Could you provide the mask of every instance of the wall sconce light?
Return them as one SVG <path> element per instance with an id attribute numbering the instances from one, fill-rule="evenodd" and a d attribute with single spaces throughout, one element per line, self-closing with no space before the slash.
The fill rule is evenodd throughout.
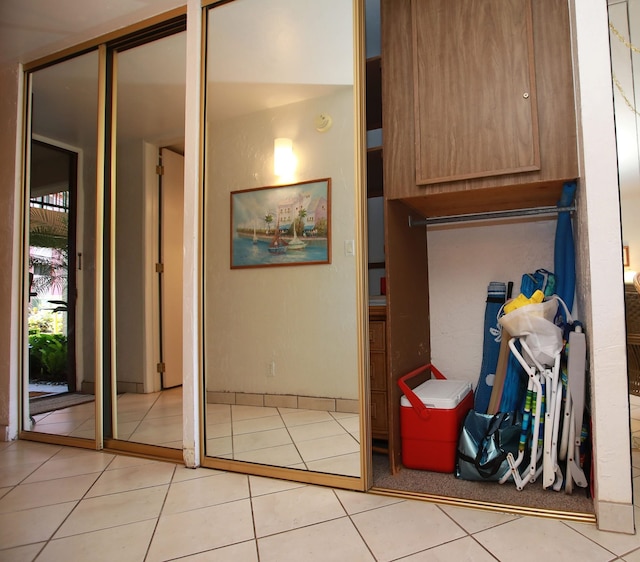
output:
<path id="1" fill-rule="evenodd" d="M 296 163 L 292 148 L 292 140 L 287 138 L 276 138 L 274 141 L 274 171 L 275 175 L 281 177 L 292 176 L 295 169 Z"/>

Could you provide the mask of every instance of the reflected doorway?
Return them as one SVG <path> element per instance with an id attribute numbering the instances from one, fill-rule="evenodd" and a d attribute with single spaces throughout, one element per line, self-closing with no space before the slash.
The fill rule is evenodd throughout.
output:
<path id="1" fill-rule="evenodd" d="M 159 240 L 158 249 L 159 319 L 160 357 L 161 386 L 163 390 L 182 386 L 182 360 L 183 356 L 182 317 L 183 277 L 184 171 L 184 156 L 167 148 L 161 148 L 160 153 L 160 164 L 162 172 L 159 178 Z"/>
<path id="2" fill-rule="evenodd" d="M 96 161 L 98 90 L 98 52 L 90 51 L 57 63 L 35 69 L 27 74 L 30 135 L 26 157 L 24 282 L 24 369 L 22 383 L 22 427 L 25 431 L 67 438 L 95 440 L 95 331 L 91 328 L 95 325 L 96 225 Z"/>
<path id="3" fill-rule="evenodd" d="M 47 411 L 54 400 L 60 402 L 58 395 L 76 393 L 76 262 L 77 169 L 78 153 L 36 140 L 32 140 L 31 148 L 29 200 L 29 251 L 28 260 L 29 276 L 28 313 L 28 377 L 30 414 Z"/>

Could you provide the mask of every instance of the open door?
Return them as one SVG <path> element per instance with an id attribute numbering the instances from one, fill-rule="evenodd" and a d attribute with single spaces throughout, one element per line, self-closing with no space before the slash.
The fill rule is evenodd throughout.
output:
<path id="1" fill-rule="evenodd" d="M 183 156 L 164 147 L 160 152 L 162 173 L 159 177 L 159 252 L 157 269 L 159 282 L 160 358 L 161 386 L 165 389 L 182 385 L 182 373 L 183 279 L 183 219 L 184 197 L 184 160 Z"/>

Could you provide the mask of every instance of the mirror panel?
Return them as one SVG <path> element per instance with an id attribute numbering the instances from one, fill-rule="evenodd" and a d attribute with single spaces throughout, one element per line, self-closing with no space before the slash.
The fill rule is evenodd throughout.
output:
<path id="1" fill-rule="evenodd" d="M 95 361 L 95 264 L 96 154 L 98 95 L 98 52 L 94 51 L 30 72 L 31 95 L 31 131 L 28 155 L 28 213 L 26 219 L 29 249 L 25 257 L 28 283 L 25 293 L 26 326 L 28 333 L 23 390 L 24 417 L 21 424 L 24 430 L 89 439 L 95 439 L 94 365 Z"/>
<path id="2" fill-rule="evenodd" d="M 212 7 L 207 13 L 207 44 L 203 252 L 204 256 L 203 339 L 205 388 L 206 456 L 311 471 L 351 476 L 361 476 L 357 267 L 354 248 L 361 247 L 356 225 L 361 191 L 356 184 L 358 119 L 355 112 L 354 3 L 346 0 L 237 0 Z M 274 171 L 274 142 L 283 138 L 291 140 L 294 168 L 279 177 Z M 250 236 L 255 257 L 251 267 L 232 267 L 231 252 L 242 236 Z M 329 263 L 314 263 L 305 259 L 306 247 L 326 243 Z M 250 211 L 241 223 L 231 219 L 233 201 L 248 198 Z M 275 236 L 288 243 L 288 261 L 273 251 Z M 325 203 L 314 189 L 328 178 L 330 201 Z M 319 210 L 326 203 L 330 233 L 322 230 Z"/>
<path id="3" fill-rule="evenodd" d="M 132 48 L 113 52 L 113 73 L 115 149 L 115 177 L 112 183 L 112 226 L 115 238 L 112 279 L 115 286 L 115 364 L 112 372 L 116 397 L 110 409 L 112 413 L 111 437 L 120 440 L 182 450 L 182 285 L 183 144 L 184 140 L 186 31 L 182 31 Z M 163 172 L 158 175 L 156 166 L 162 166 Z"/>

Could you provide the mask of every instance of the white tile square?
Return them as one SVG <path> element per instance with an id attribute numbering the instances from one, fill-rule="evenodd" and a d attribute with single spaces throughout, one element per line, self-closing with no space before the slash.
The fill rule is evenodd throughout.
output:
<path id="1" fill-rule="evenodd" d="M 10 548 L 48 540 L 56 531 L 78 502 L 73 501 L 64 503 L 0 514 L 0 545 L 4 548 Z"/>
<path id="2" fill-rule="evenodd" d="M 251 514 L 251 504 L 249 499 L 161 516 L 145 562 L 158 562 L 195 554 L 216 548 L 254 539 L 253 524 Z"/>
<path id="3" fill-rule="evenodd" d="M 626 562 L 640 562 L 640 550 L 637 550 L 626 554 L 620 559 L 625 561 Z"/>
<path id="4" fill-rule="evenodd" d="M 46 543 L 42 542 L 43 543 L 37 543 L 21 546 L 0 551 L 0 554 L 3 562 L 31 562 L 35 560 L 39 552 L 42 550 Z"/>
<path id="5" fill-rule="evenodd" d="M 306 486 L 306 484 L 297 482 L 272 478 L 256 476 L 249 476 L 249 484 L 251 493 L 251 497 L 256 497 L 268 494 L 282 491 Z"/>
<path id="6" fill-rule="evenodd" d="M 234 453 L 233 458 L 236 460 L 255 463 L 287 467 L 294 467 L 297 465 L 302 464 L 302 460 L 295 446 L 291 444 L 244 452 Z"/>
<path id="7" fill-rule="evenodd" d="M 164 515 L 211 506 L 249 498 L 248 476 L 242 474 L 228 473 L 214 473 L 207 477 L 191 479 L 171 484 L 162 512 Z"/>
<path id="8" fill-rule="evenodd" d="M 258 539 L 258 546 L 261 562 L 298 562 L 303 560 L 307 562 L 344 561 L 353 562 L 369 562 L 375 560 L 350 520 L 345 517 Z"/>
<path id="9" fill-rule="evenodd" d="M 136 457 L 125 455 L 117 455 L 113 460 L 108 466 L 106 470 L 115 470 L 125 468 L 135 467 L 139 467 L 144 465 L 148 465 L 155 464 L 159 462 L 153 459 L 141 457 Z M 183 465 L 175 465 L 180 467 Z"/>
<path id="10" fill-rule="evenodd" d="M 354 453 L 359 453 L 360 447 L 357 441 L 349 434 L 343 434 L 335 436 L 328 437 L 297 443 L 297 447 L 304 461 L 307 462 Z"/>
<path id="11" fill-rule="evenodd" d="M 335 417 L 338 422 L 343 427 L 350 433 L 354 434 L 358 434 L 360 430 L 360 420 L 358 415 L 347 414 L 343 414 L 343 416 L 336 416 L 336 413 L 332 413 L 332 416 Z"/>
<path id="12" fill-rule="evenodd" d="M 232 420 L 234 424 L 239 421 L 258 419 L 268 417 L 278 416 L 278 409 L 271 407 L 254 406 L 240 405 L 231 405 L 231 412 Z"/>
<path id="13" fill-rule="evenodd" d="M 231 405 L 225 404 L 206 404 L 206 424 L 231 423 Z"/>
<path id="14" fill-rule="evenodd" d="M 253 540 L 218 548 L 197 554 L 192 555 L 181 558 L 180 561 L 195 562 L 258 562 L 258 558 L 256 541 Z"/>
<path id="15" fill-rule="evenodd" d="M 344 509 L 339 502 L 331 489 L 312 486 L 304 487 L 261 496 L 253 498 L 253 509 L 256 532 L 258 538 L 341 517 L 346 514 Z"/>
<path id="16" fill-rule="evenodd" d="M 353 521 L 377 560 L 394 560 L 466 536 L 465 532 L 439 509 L 436 505 L 419 501 L 404 501 L 376 509 L 356 514 L 352 516 Z"/>
<path id="17" fill-rule="evenodd" d="M 279 429 L 240 434 L 233 437 L 233 450 L 235 454 L 244 452 L 251 451 L 284 445 L 292 445 L 292 440 L 287 429 L 281 428 Z"/>
<path id="18" fill-rule="evenodd" d="M 440 508 L 459 525 L 466 531 L 471 534 L 494 527 L 518 518 L 518 516 L 511 514 L 502 512 L 486 511 L 479 509 L 466 508 L 457 506 L 441 505 Z"/>
<path id="19" fill-rule="evenodd" d="M 92 451 L 81 455 L 67 456 L 57 455 L 42 465 L 25 480 L 25 483 L 29 483 L 34 482 L 94 473 L 103 471 L 114 458 L 116 455 Z"/>
<path id="20" fill-rule="evenodd" d="M 273 415 L 256 418 L 249 418 L 238 421 L 234 420 L 232 424 L 232 430 L 234 435 L 238 435 L 248 433 L 252 433 L 275 429 L 284 428 L 284 423 L 282 419 L 279 415 Z"/>
<path id="21" fill-rule="evenodd" d="M 152 463 L 133 466 L 112 470 L 106 470 L 97 480 L 91 489 L 85 497 L 93 497 L 168 484 L 171 480 L 176 467 L 172 463 L 156 461 Z"/>
<path id="22" fill-rule="evenodd" d="M 203 478 L 218 474 L 222 474 L 225 472 L 214 469 L 201 467 L 195 468 L 191 468 L 181 465 L 177 465 L 172 481 L 174 483 L 185 481 L 197 478 Z"/>
<path id="23" fill-rule="evenodd" d="M 373 493 L 368 493 L 336 489 L 335 492 L 339 500 L 342 504 L 348 514 L 352 515 L 358 513 L 405 501 L 400 498 L 380 495 Z"/>
<path id="24" fill-rule="evenodd" d="M 144 558 L 155 528 L 155 519 L 123 525 L 53 540 L 46 545 L 38 560 L 42 562 L 56 562 L 68 560 L 99 562 L 138 562 Z"/>
<path id="25" fill-rule="evenodd" d="M 213 457 L 226 457 L 232 455 L 233 452 L 232 437 L 230 436 L 211 439 L 207 439 L 206 444 L 206 455 Z"/>
<path id="26" fill-rule="evenodd" d="M 634 535 L 601 531 L 594 525 L 567 521 L 565 524 L 596 543 L 619 556 L 635 550 L 640 549 L 640 534 L 637 533 Z M 636 522 L 640 521 L 640 508 L 634 507 L 634 517 Z"/>
<path id="27" fill-rule="evenodd" d="M 296 443 L 327 437 L 343 435 L 348 432 L 336 421 L 327 421 L 323 422 L 315 423 L 289 427 L 288 430 L 293 439 Z"/>
<path id="28" fill-rule="evenodd" d="M 461 561 L 484 562 L 495 562 L 495 558 L 474 540 L 470 537 L 465 537 L 442 545 L 434 547 L 416 554 L 403 558 L 403 562 L 444 562 Z"/>
<path id="29" fill-rule="evenodd" d="M 213 424 L 207 424 L 205 430 L 206 439 L 210 439 L 224 437 L 230 437 L 232 434 L 232 425 L 230 421 L 228 422 L 219 423 Z"/>
<path id="30" fill-rule="evenodd" d="M 342 455 L 311 461 L 305 463 L 309 471 L 313 471 L 341 475 L 357 477 L 361 476 L 360 463 L 360 452 Z"/>
<path id="31" fill-rule="evenodd" d="M 521 562 L 531 562 L 543 560 L 562 560 L 569 559 L 584 562 L 601 562 L 615 558 L 612 554 L 560 521 L 534 517 L 524 517 L 475 534 L 474 538 L 500 560 L 517 560 Z"/>
<path id="32" fill-rule="evenodd" d="M 0 499 L 0 513 L 8 513 L 67 502 L 78 501 L 84 496 L 98 478 L 98 472 L 87 475 L 81 475 L 69 478 L 62 478 L 27 484 L 23 484 L 14 488 L 7 494 Z"/>
<path id="33" fill-rule="evenodd" d="M 129 440 L 141 443 L 162 445 L 169 442 L 182 441 L 182 415 L 150 419 L 145 418 L 130 436 Z"/>
<path id="34" fill-rule="evenodd" d="M 0 444 L 5 446 L 0 450 L 0 469 L 3 469 L 16 466 L 33 465 L 41 464 L 52 458 L 63 448 L 56 445 L 25 441 L 13 441 Z"/>
<path id="35" fill-rule="evenodd" d="M 11 487 L 19 484 L 40 468 L 42 465 L 41 461 L 29 464 L 15 464 L 6 466 L 0 469 L 0 487 Z"/>
<path id="36" fill-rule="evenodd" d="M 154 487 L 85 499 L 81 501 L 73 512 L 56 533 L 55 538 L 59 538 L 146 520 L 158 518 L 168 489 L 168 485 Z"/>
<path id="37" fill-rule="evenodd" d="M 324 422 L 333 420 L 333 419 L 330 413 L 326 411 L 295 409 L 285 409 L 281 408 L 280 411 L 282 417 L 287 427 L 293 427 L 306 424 Z"/>

